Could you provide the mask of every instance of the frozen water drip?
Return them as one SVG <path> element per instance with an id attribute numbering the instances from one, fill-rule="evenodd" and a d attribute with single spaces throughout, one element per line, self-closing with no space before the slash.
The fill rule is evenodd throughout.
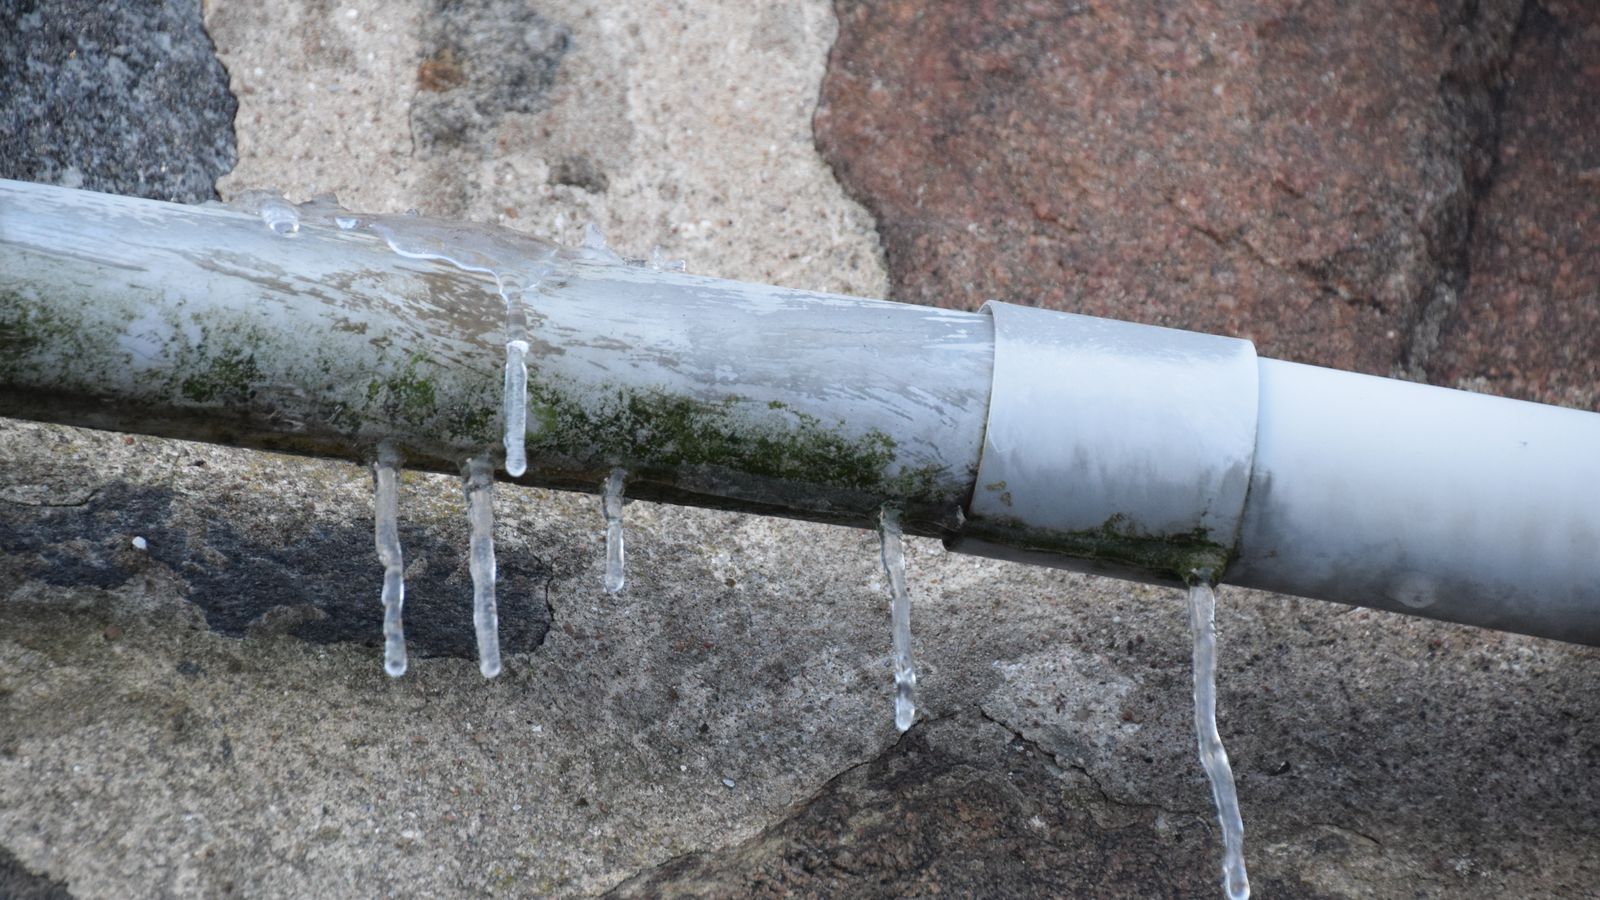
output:
<path id="1" fill-rule="evenodd" d="M 495 594 L 496 567 L 494 554 L 492 497 L 493 471 L 488 456 L 484 455 L 469 460 L 464 467 L 463 480 L 470 529 L 469 566 L 474 592 L 473 619 L 479 651 L 480 671 L 486 679 L 500 674 L 501 663 L 498 639 L 498 622 Z"/>
<path id="2" fill-rule="evenodd" d="M 528 323 L 522 300 L 524 292 L 535 289 L 549 270 L 555 248 L 532 239 L 497 230 L 467 228 L 458 224 L 423 218 L 409 212 L 404 217 L 380 216 L 361 219 L 368 229 L 383 238 L 393 252 L 405 258 L 442 261 L 466 272 L 491 276 L 506 309 L 504 389 L 502 404 L 506 473 L 515 478 L 526 472 L 527 385 Z"/>
<path id="3" fill-rule="evenodd" d="M 1195 572 L 1195 581 L 1188 589 L 1188 612 L 1193 645 L 1195 723 L 1201 764 L 1210 782 L 1223 836 L 1224 849 L 1223 870 L 1225 891 L 1229 900 L 1246 900 L 1250 894 L 1242 847 L 1243 835 L 1242 819 L 1230 764 L 1218 731 L 1216 716 L 1216 653 L 1215 596 L 1208 572 Z"/>
<path id="4" fill-rule="evenodd" d="M 682 259 L 669 259 L 659 244 L 652 248 L 647 264 L 649 269 L 656 272 L 684 272 L 686 268 L 686 261 Z"/>
<path id="5" fill-rule="evenodd" d="M 580 258 L 599 262 L 619 264 L 625 261 L 609 245 L 601 229 L 593 222 L 585 224 L 583 240 L 574 253 Z"/>
<path id="6" fill-rule="evenodd" d="M 892 592 L 891 611 L 893 643 L 893 664 L 895 687 L 895 721 L 897 729 L 902 732 L 910 729 L 915 717 L 915 696 L 916 674 L 911 654 L 910 619 L 910 602 L 906 582 L 903 537 L 898 510 L 885 506 L 880 513 L 881 558 Z"/>
<path id="7" fill-rule="evenodd" d="M 291 236 L 298 232 L 300 223 L 299 214 L 293 205 L 281 198 L 262 200 L 260 208 L 260 215 L 263 221 L 274 233 L 284 236 Z"/>
<path id="8" fill-rule="evenodd" d="M 385 647 L 385 671 L 392 677 L 402 676 L 407 668 L 407 656 L 402 624 L 402 613 L 404 598 L 404 568 L 398 532 L 398 507 L 399 456 L 393 446 L 386 443 L 379 446 L 378 458 L 373 467 L 375 486 L 375 540 L 378 557 L 384 569 L 381 597 L 384 613 L 382 629 Z"/>
<path id="9" fill-rule="evenodd" d="M 527 411 L 527 372 L 526 359 L 529 348 L 528 342 L 520 338 L 521 330 L 513 330 L 508 316 L 508 335 L 515 334 L 520 336 L 507 342 L 504 381 L 504 400 L 505 431 L 503 439 L 506 472 L 513 477 L 520 477 L 527 469 L 525 442 Z M 508 307 L 514 302 L 508 299 Z"/>
<path id="10" fill-rule="evenodd" d="M 603 485 L 602 502 L 603 513 L 606 524 L 606 566 L 604 580 L 605 592 L 616 594 L 623 589 L 625 581 L 625 570 L 623 512 L 624 498 L 623 493 L 626 477 L 626 471 L 620 468 L 612 471 Z"/>

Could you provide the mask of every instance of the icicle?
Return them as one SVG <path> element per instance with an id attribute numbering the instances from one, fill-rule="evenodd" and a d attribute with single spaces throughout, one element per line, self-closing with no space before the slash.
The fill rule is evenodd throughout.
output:
<path id="1" fill-rule="evenodd" d="M 507 342 L 504 385 L 504 406 L 505 430 L 503 441 L 506 453 L 505 468 L 510 477 L 518 477 L 525 473 L 527 464 L 525 445 L 526 426 L 527 368 L 525 360 L 529 349 L 528 341 L 520 339 L 521 330 L 514 331 L 510 321 L 513 301 L 508 300 L 508 336 L 516 335 L 520 336 Z M 520 319 L 521 313 L 519 308 L 515 316 Z"/>
<path id="2" fill-rule="evenodd" d="M 1224 850 L 1223 870 L 1225 890 L 1229 900 L 1245 900 L 1250 894 L 1242 847 L 1243 837 L 1242 819 L 1230 764 L 1216 725 L 1216 656 L 1215 597 L 1208 572 L 1195 572 L 1196 581 L 1188 588 L 1188 608 L 1193 644 L 1195 722 L 1200 760 L 1210 782 L 1223 834 Z"/>
<path id="3" fill-rule="evenodd" d="M 540 241 L 502 229 L 469 226 L 413 216 L 409 210 L 406 217 L 379 216 L 362 219 L 370 230 L 384 239 L 394 253 L 407 258 L 443 261 L 459 269 L 492 277 L 506 310 L 504 388 L 502 407 L 505 428 L 502 441 L 506 452 L 505 470 L 511 477 L 520 477 L 526 470 L 527 379 L 528 333 L 527 317 L 522 301 L 524 293 L 537 287 L 549 270 L 557 248 Z"/>
<path id="4" fill-rule="evenodd" d="M 529 347 L 527 340 L 527 320 L 520 289 L 509 286 L 496 274 L 500 295 L 506 306 L 506 354 L 503 402 L 505 428 L 503 442 L 506 453 L 505 469 L 511 477 L 520 477 L 526 471 L 527 389 L 528 372 L 526 363 Z M 536 274 L 532 277 L 535 284 L 540 276 Z"/>
<path id="5" fill-rule="evenodd" d="M 880 514 L 881 559 L 892 590 L 893 665 L 896 690 L 895 703 L 895 722 L 899 731 L 903 732 L 911 728 L 915 715 L 915 693 L 916 675 L 911 655 L 910 620 L 910 601 L 906 584 L 902 531 L 897 510 L 885 506 Z"/>
<path id="6" fill-rule="evenodd" d="M 473 619 L 478 643 L 481 674 L 488 679 L 499 674 L 501 666 L 498 638 L 498 622 L 495 597 L 496 568 L 494 555 L 492 498 L 493 470 L 487 455 L 470 459 L 464 468 L 463 479 L 468 508 L 468 518 L 470 527 L 469 566 L 474 588 L 474 606 Z"/>
<path id="7" fill-rule="evenodd" d="M 623 514 L 623 492 L 626 476 L 625 470 L 618 468 L 612 471 L 603 486 L 602 504 L 606 527 L 606 567 L 604 579 L 604 590 L 609 593 L 617 593 L 622 590 L 625 582 Z"/>
<path id="8" fill-rule="evenodd" d="M 398 454 L 392 445 L 385 443 L 379 446 L 378 459 L 373 468 L 375 483 L 375 538 L 377 553 L 384 570 L 381 598 L 384 610 L 383 631 L 385 642 L 385 671 L 392 677 L 402 676 L 407 668 L 407 657 L 402 624 L 402 612 L 404 597 L 404 583 L 402 554 L 398 534 L 398 480 L 400 463 Z"/>

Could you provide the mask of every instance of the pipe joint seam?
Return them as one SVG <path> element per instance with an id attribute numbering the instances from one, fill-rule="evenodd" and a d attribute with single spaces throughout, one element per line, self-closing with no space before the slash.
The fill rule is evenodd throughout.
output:
<path id="1" fill-rule="evenodd" d="M 995 356 L 987 425 L 966 529 L 947 544 L 954 551 L 1166 583 L 1218 578 L 1235 551 L 1254 459 L 1258 400 L 1258 364 L 1250 341 L 1038 309 L 994 301 L 984 305 L 994 324 Z"/>

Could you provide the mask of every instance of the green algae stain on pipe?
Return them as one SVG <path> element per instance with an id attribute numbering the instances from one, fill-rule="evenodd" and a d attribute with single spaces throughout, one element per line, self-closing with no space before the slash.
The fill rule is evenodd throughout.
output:
<path id="1" fill-rule="evenodd" d="M 1006 545 L 1025 554 L 1047 555 L 1057 560 L 1056 565 L 1068 558 L 1076 564 L 1068 567 L 1087 572 L 1183 585 L 1191 582 L 1197 569 L 1221 574 L 1234 554 L 1234 549 L 1216 541 L 1203 527 L 1175 534 L 1143 534 L 1130 531 L 1125 517 L 1117 513 L 1094 529 L 1059 531 L 1031 526 L 1012 518 L 991 516 L 968 521 L 961 538 Z"/>
<path id="2" fill-rule="evenodd" d="M 542 461 L 597 472 L 620 464 L 648 479 L 675 481 L 686 473 L 713 471 L 754 484 L 786 484 L 784 501 L 805 503 L 809 493 L 818 510 L 867 514 L 888 498 L 919 507 L 959 506 L 962 487 L 940 466 L 927 466 L 896 470 L 897 446 L 893 438 L 877 429 L 848 435 L 843 423 L 830 427 L 819 418 L 772 404 L 752 404 L 733 394 L 711 402 L 657 391 L 617 388 L 583 403 L 537 380 L 530 387 L 530 419 L 536 423 L 528 435 L 529 464 L 537 468 Z"/>
<path id="3" fill-rule="evenodd" d="M 236 348 L 230 348 L 212 358 L 205 371 L 183 379 L 179 387 L 182 396 L 199 404 L 237 404 L 247 402 L 253 391 L 253 385 L 260 382 L 262 374 L 253 355 Z"/>

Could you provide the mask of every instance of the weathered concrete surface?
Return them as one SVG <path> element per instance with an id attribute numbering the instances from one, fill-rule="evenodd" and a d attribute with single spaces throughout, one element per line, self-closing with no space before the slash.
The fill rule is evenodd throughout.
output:
<path id="1" fill-rule="evenodd" d="M 882 582 L 869 533 L 641 504 L 629 506 L 631 586 L 619 599 L 600 593 L 600 525 L 593 498 L 518 490 L 499 493 L 501 559 L 544 576 L 521 588 L 547 604 L 554 628 L 508 655 L 508 673 L 485 684 L 466 646 L 421 645 L 411 673 L 396 682 L 381 674 L 375 560 L 356 578 L 339 567 L 363 550 L 340 536 L 369 517 L 368 475 L 354 466 L 16 423 L 0 432 L 4 604 L 0 609 L 0 836 L 17 859 L 83 897 L 246 894 L 263 896 L 592 894 L 632 877 L 623 894 L 861 893 L 888 896 L 921 892 L 1194 896 L 1214 882 L 1216 842 L 1207 789 L 1193 760 L 1186 633 L 1176 592 L 947 555 L 932 541 L 910 542 L 925 721 L 898 740 L 891 727 Z M 1253 876 L 1263 896 L 1580 896 L 1600 875 L 1594 855 L 1600 720 L 1591 702 L 1600 652 L 1286 598 L 1228 592 L 1223 595 L 1222 726 L 1239 775 Z M 459 490 L 450 478 L 410 477 L 403 501 L 412 568 L 454 570 L 443 582 L 413 581 L 416 610 L 454 611 L 460 635 L 469 631 Z M 259 577 L 263 558 L 301 574 L 303 593 Z M 237 596 L 261 611 L 238 638 L 227 600 Z M 370 616 L 324 632 L 365 603 Z M 119 501 L 158 494 L 162 507 Z"/>
<path id="2" fill-rule="evenodd" d="M 382 675 L 368 475 L 347 465 L 6 422 L 0 427 L 0 844 L 5 878 L 75 896 L 896 895 L 1203 897 L 1217 887 L 1217 833 L 1204 778 L 1193 760 L 1187 638 L 1176 592 L 948 555 L 936 543 L 909 542 L 924 721 L 898 737 L 892 727 L 885 590 L 869 533 L 635 503 L 629 507 L 630 587 L 620 598 L 600 592 L 600 523 L 595 498 L 502 489 L 501 564 L 510 576 L 506 675 L 486 684 L 472 661 L 460 488 L 442 478 L 411 477 L 403 501 L 414 669 L 400 681 Z M 512 8 L 487 1 L 451 7 L 477 24 L 460 31 L 418 4 L 210 3 L 208 21 L 240 96 L 241 165 L 223 191 L 275 183 L 300 196 L 336 189 L 354 205 L 486 217 L 571 241 L 585 217 L 607 225 L 617 244 L 636 253 L 657 240 L 701 272 L 862 293 L 882 293 L 872 222 L 844 198 L 811 148 L 808 126 L 833 25 L 823 5 L 537 5 L 522 76 L 541 100 L 502 110 L 497 76 L 472 62 L 503 39 L 487 33 Z M 1595 650 L 1335 606 L 1227 590 L 1220 605 L 1222 732 L 1234 759 L 1258 897 L 1585 897 L 1600 882 L 1600 656 Z M 419 106 L 437 109 L 457 141 L 413 148 Z M 1345 66 L 1392 64 L 1341 35 Z M 1405 340 L 1372 357 L 1375 368 L 1404 356 Z"/>
<path id="3" fill-rule="evenodd" d="M 277 187 L 296 199 L 331 190 L 350 208 L 398 211 L 414 206 L 426 214 L 494 222 L 574 245 L 586 222 L 595 222 L 623 252 L 642 256 L 658 243 L 669 256 L 687 259 L 690 269 L 734 278 L 884 297 L 887 287 L 872 221 L 836 184 L 813 146 L 810 123 L 835 22 L 823 0 L 766 5 L 730 1 L 611 4 L 585 0 L 440 2 L 433 0 L 260 3 L 211 0 L 206 21 L 239 99 L 240 163 L 218 186 L 226 197 L 248 188 Z"/>
<path id="4" fill-rule="evenodd" d="M 1470 276 L 1460 301 L 1441 310 L 1442 328 L 1426 368 L 1431 380 L 1522 398 L 1600 410 L 1600 254 L 1594 249 L 1600 245 L 1600 6 L 1579 2 L 1532 3 L 1507 76 L 1493 184 L 1477 211 L 1469 259 Z"/>

